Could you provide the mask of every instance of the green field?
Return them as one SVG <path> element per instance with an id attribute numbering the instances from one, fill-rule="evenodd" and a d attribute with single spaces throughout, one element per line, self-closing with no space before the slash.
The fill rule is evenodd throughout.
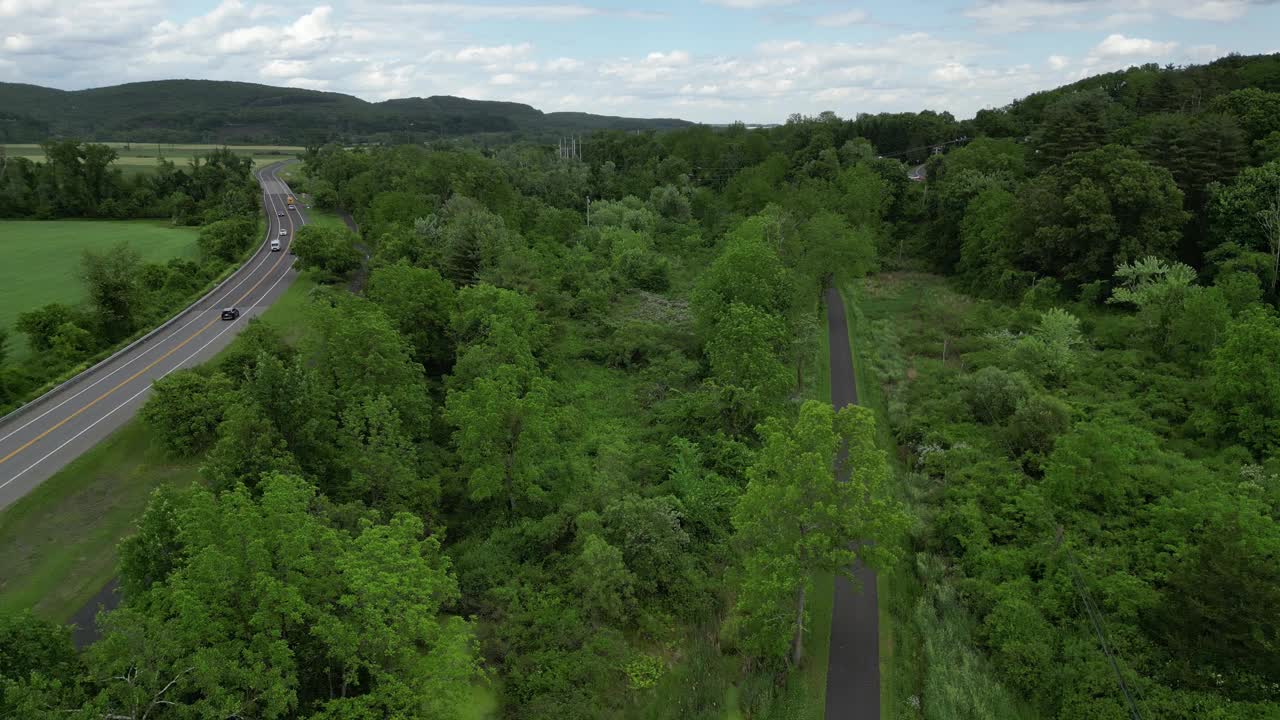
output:
<path id="1" fill-rule="evenodd" d="M 156 168 L 159 159 L 164 158 L 184 168 L 195 155 L 202 155 L 223 146 L 204 144 L 172 144 L 107 142 L 101 143 L 112 147 L 120 154 L 114 165 L 127 174 L 151 172 Z M 237 154 L 252 157 L 257 166 L 292 158 L 303 152 L 304 148 L 295 146 L 246 145 L 242 146 L 227 146 Z M 39 144 L 9 144 L 2 147 L 8 157 L 24 157 L 35 162 L 44 162 L 45 157 Z"/>
<path id="2" fill-rule="evenodd" d="M 199 459 L 173 460 L 154 443 L 146 426 L 136 418 L 0 514 L 0 567 L 0 612 L 31 608 L 44 617 L 64 622 L 102 587 L 115 571 L 115 545 L 131 531 L 153 489 L 163 483 L 184 485 L 197 480 Z M 262 316 L 262 321 L 274 324 L 292 338 L 313 282 L 304 275 Z"/>
<path id="3" fill-rule="evenodd" d="M 12 328 L 19 313 L 53 302 L 76 303 L 85 297 L 85 289 L 79 278 L 82 251 L 105 249 L 125 240 L 148 261 L 162 262 L 172 258 L 195 258 L 197 233 L 194 229 L 174 227 L 163 221 L 18 221 L 2 220 L 0 224 L 0 327 Z M 25 337 L 14 331 L 10 338 L 10 349 L 17 357 L 26 353 Z"/>
<path id="4" fill-rule="evenodd" d="M 307 210 L 308 224 L 315 225 L 321 227 L 345 230 L 349 230 L 347 225 L 337 212 L 333 210 L 312 208 Z"/>

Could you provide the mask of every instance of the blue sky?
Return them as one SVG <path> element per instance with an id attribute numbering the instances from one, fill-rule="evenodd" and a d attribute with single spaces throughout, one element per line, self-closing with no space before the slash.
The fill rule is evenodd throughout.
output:
<path id="1" fill-rule="evenodd" d="M 1280 52 L 1280 0 L 968 0 L 843 2 L 835 0 L 703 0 L 639 3 L 616 0 L 456 2 L 360 0 L 195 0 L 188 2 L 153 0 L 0 0 L 0 80 L 75 89 L 142 80 L 182 77 L 236 80 L 345 92 L 370 100 L 440 94 L 526 102 L 544 110 L 572 110 L 622 115 L 679 117 L 705 122 L 781 122 L 791 113 L 949 110 L 959 117 L 1091 74 L 1148 62 L 1181 64 L 1206 61 L 1230 52 Z"/>

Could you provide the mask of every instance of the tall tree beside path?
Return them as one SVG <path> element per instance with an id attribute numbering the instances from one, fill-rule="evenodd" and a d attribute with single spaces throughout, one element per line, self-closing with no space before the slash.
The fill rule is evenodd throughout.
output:
<path id="1" fill-rule="evenodd" d="M 888 543 L 881 542 L 900 525 L 901 510 L 882 493 L 890 472 L 884 453 L 876 445 L 874 415 L 863 407 L 849 406 L 837 412 L 828 404 L 807 400 L 793 423 L 774 416 L 758 428 L 764 443 L 748 473 L 748 486 L 733 515 L 736 539 L 743 551 L 742 580 L 735 609 L 739 640 L 745 649 L 761 659 L 787 659 L 793 666 L 803 660 L 803 636 L 807 612 L 806 600 L 812 576 L 820 571 L 847 574 L 858 557 L 878 563 L 888 558 Z"/>

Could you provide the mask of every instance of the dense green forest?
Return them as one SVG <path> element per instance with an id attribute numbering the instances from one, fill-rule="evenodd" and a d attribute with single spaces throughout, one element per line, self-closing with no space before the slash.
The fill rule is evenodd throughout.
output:
<path id="1" fill-rule="evenodd" d="M 350 209 L 362 234 L 308 226 L 297 233 L 299 263 L 331 284 L 314 292 L 303 337 L 293 344 L 256 323 L 221 362 L 161 380 L 142 417 L 172 453 L 203 458 L 201 486 L 160 490 L 119 553 L 125 604 L 100 618 L 104 639 L 76 656 L 64 630 L 27 616 L 0 623 L 0 717 L 465 717 L 477 691 L 496 695 L 507 718 L 807 718 L 821 702 L 788 680 L 807 665 L 803 630 L 813 577 L 848 566 L 853 538 L 888 583 L 892 718 L 1273 718 L 1280 712 L 1280 433 L 1280 319 L 1276 312 L 1280 233 L 1280 57 L 1266 55 L 1184 69 L 1145 67 L 1093 78 L 958 122 L 945 113 L 797 118 L 774 130 L 689 128 L 665 133 L 595 133 L 585 161 L 559 159 L 553 146 L 513 145 L 484 152 L 404 146 L 351 151 L 332 144 L 307 150 L 303 187 L 318 203 Z M 850 293 L 869 406 L 833 412 L 820 393 L 821 290 L 830 283 Z M 374 252 L 361 295 L 342 282 L 360 269 L 357 241 Z M 909 182 L 906 163 L 927 159 L 927 183 Z M 843 445 L 852 480 L 834 482 Z"/>
<path id="2" fill-rule="evenodd" d="M 0 82 L 0 143 L 28 143 L 66 137 L 94 140 L 173 143 L 308 144 L 332 139 L 347 143 L 370 142 L 414 142 L 478 134 L 496 140 L 518 137 L 552 139 L 558 135 L 606 129 L 649 130 L 678 128 L 690 124 L 676 119 L 639 119 L 568 112 L 544 113 L 521 103 L 472 100 L 447 96 L 397 99 L 374 103 L 338 93 L 235 82 L 198 80 L 165 80 L 74 91 Z"/>
<path id="3" fill-rule="evenodd" d="M 9 330 L 0 326 L 0 412 L 23 403 L 49 383 L 84 365 L 139 332 L 156 326 L 190 302 L 231 266 L 237 263 L 260 235 L 261 191 L 252 174 L 252 161 L 223 148 L 195 158 L 186 169 L 162 160 L 156 173 L 126 177 L 113 164 L 116 152 L 108 146 L 70 140 L 45 142 L 46 162 L 38 163 L 22 158 L 9 158 L 0 168 L 0 218 L 166 218 L 179 225 L 201 226 L 197 260 L 175 259 L 163 264 L 144 261 L 127 243 L 83 254 L 80 273 L 89 301 L 76 305 L 57 303 L 22 310 L 14 329 L 26 335 L 31 353 L 23 359 L 9 358 L 5 349 Z"/>

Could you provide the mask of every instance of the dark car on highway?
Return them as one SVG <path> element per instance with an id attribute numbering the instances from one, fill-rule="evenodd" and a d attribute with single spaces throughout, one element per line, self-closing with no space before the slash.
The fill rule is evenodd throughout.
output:
<path id="1" fill-rule="evenodd" d="M 221 311 L 221 319 L 225 321 L 235 321 L 240 315 L 240 311 L 236 308 L 226 308 Z"/>

